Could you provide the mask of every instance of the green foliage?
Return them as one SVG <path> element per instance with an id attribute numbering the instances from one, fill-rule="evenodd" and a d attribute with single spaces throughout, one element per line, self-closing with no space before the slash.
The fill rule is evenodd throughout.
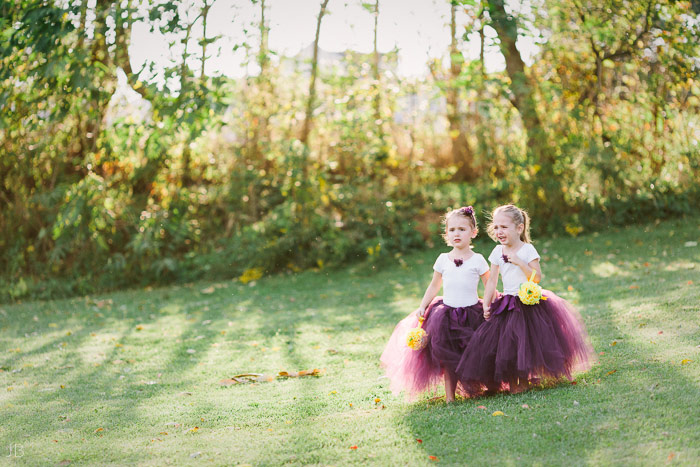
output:
<path id="1" fill-rule="evenodd" d="M 439 216 L 449 208 L 471 203 L 483 214 L 503 202 L 515 202 L 535 213 L 534 230 L 564 233 L 689 214 L 698 210 L 700 174 L 697 129 L 700 125 L 697 72 L 698 36 L 697 16 L 688 2 L 644 3 L 621 1 L 586 4 L 571 0 L 546 0 L 540 15 L 513 15 L 519 34 L 540 30 L 545 38 L 533 64 L 525 70 L 539 127 L 533 129 L 513 105 L 514 85 L 506 72 L 486 74 L 479 60 L 462 62 L 461 75 L 454 79 L 439 60 L 431 63 L 432 80 L 396 77 L 397 51 L 381 55 L 379 80 L 373 75 L 373 56 L 347 51 L 332 67 L 320 66 L 309 145 L 298 143 L 310 78 L 306 59 L 274 61 L 265 44 L 236 44 L 262 72 L 238 80 L 201 73 L 220 36 L 194 37 L 206 20 L 211 2 L 51 2 L 26 0 L 0 4 L 0 245 L 0 300 L 71 295 L 129 286 L 237 276 L 254 267 L 266 273 L 330 267 L 354 261 L 389 262 L 408 250 L 434 242 Z M 153 62 L 135 73 L 128 54 L 131 26 L 141 20 L 171 43 L 173 58 L 158 75 Z M 450 146 L 458 141 L 469 148 L 474 182 L 460 183 Z M 444 96 L 455 87 L 460 106 L 460 140 L 446 121 Z M 477 31 L 491 20 L 478 2 L 458 1 L 473 18 L 464 33 Z M 129 86 L 117 84 L 122 70 Z M 142 100 L 124 97 L 136 90 Z"/>

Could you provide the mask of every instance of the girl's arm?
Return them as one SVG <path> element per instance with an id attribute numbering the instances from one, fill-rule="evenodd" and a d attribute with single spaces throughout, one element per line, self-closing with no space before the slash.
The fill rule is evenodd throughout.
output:
<path id="1" fill-rule="evenodd" d="M 511 255 L 513 256 L 509 256 L 509 261 L 514 264 L 518 266 L 529 280 L 531 274 L 534 269 L 536 272 L 534 279 L 534 282 L 539 283 L 541 280 L 541 267 L 538 259 L 533 260 L 529 263 L 526 263 L 516 255 Z"/>
<path id="2" fill-rule="evenodd" d="M 426 309 L 435 297 L 439 291 L 442 286 L 442 276 L 438 271 L 434 271 L 433 277 L 431 282 L 426 290 L 420 305 L 416 312 L 419 317 L 424 316 Z"/>
<path id="3" fill-rule="evenodd" d="M 488 279 L 485 283 L 485 289 L 483 303 L 484 316 L 487 320 L 490 316 L 490 306 L 493 300 L 498 282 L 499 266 L 492 263 L 490 271 L 481 276 L 483 281 L 484 276 L 488 275 Z"/>

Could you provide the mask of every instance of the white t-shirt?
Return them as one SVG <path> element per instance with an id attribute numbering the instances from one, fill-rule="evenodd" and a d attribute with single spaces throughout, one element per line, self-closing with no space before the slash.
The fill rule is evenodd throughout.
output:
<path id="1" fill-rule="evenodd" d="M 518 266 L 512 263 L 505 263 L 502 257 L 503 253 L 503 245 L 497 245 L 489 256 L 489 260 L 492 265 L 498 265 L 503 284 L 503 294 L 510 295 L 517 295 L 520 285 L 529 279 Z M 528 264 L 532 261 L 541 258 L 532 244 L 526 243 L 516 252 L 516 255 Z"/>
<path id="2" fill-rule="evenodd" d="M 453 307 L 465 307 L 473 305 L 478 302 L 477 288 L 480 276 L 489 270 L 488 264 L 481 254 L 475 253 L 458 267 L 446 252 L 439 255 L 433 267 L 434 270 L 442 275 L 443 283 L 443 302 L 447 305 Z"/>

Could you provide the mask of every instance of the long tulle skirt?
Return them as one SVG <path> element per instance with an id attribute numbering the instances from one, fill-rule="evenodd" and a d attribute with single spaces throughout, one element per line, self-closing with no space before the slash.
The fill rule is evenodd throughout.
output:
<path id="1" fill-rule="evenodd" d="M 547 298 L 534 305 L 525 305 L 514 295 L 502 295 L 491 304 L 491 317 L 473 335 L 456 368 L 457 375 L 470 393 L 474 394 L 486 389 L 519 392 L 528 388 L 546 378 L 572 378 L 572 372 L 589 370 L 595 358 L 587 333 L 580 317 L 570 304 L 549 290 L 543 290 L 543 295 Z"/>
<path id="2" fill-rule="evenodd" d="M 390 380 L 390 389 L 396 394 L 404 390 L 408 399 L 413 399 L 422 392 L 433 389 L 443 381 L 444 371 L 454 372 L 474 332 L 484 321 L 481 301 L 469 307 L 451 307 L 444 304 L 441 297 L 437 297 L 428 308 L 422 327 L 428 334 L 428 344 L 424 349 L 417 351 L 410 349 L 405 342 L 408 331 L 419 326 L 418 316 L 413 312 L 397 324 L 382 355 L 380 360 Z M 463 384 L 457 384 L 457 394 L 468 395 Z"/>

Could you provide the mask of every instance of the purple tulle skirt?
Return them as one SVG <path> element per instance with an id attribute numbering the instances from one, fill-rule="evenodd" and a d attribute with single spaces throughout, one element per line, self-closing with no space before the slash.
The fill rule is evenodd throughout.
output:
<path id="1" fill-rule="evenodd" d="M 491 305 L 491 317 L 473 335 L 456 369 L 457 376 L 469 394 L 477 394 L 486 390 L 516 392 L 524 391 L 544 378 L 571 378 L 573 372 L 588 370 L 596 359 L 581 318 L 570 304 L 549 290 L 543 290 L 543 296 L 548 298 L 534 305 L 524 305 L 516 295 L 501 295 Z"/>
<path id="2" fill-rule="evenodd" d="M 395 395 L 404 390 L 409 400 L 415 399 L 421 392 L 434 389 L 442 383 L 445 370 L 454 372 L 464 353 L 474 332 L 484 321 L 481 301 L 472 306 L 455 308 L 444 304 L 441 297 L 436 297 L 426 311 L 426 316 L 422 327 L 428 334 L 428 345 L 420 351 L 411 350 L 406 344 L 406 336 L 411 329 L 418 327 L 419 323 L 415 311 L 398 323 L 393 332 L 380 359 L 390 381 L 390 388 Z M 458 382 L 457 393 L 467 395 L 464 386 Z"/>

